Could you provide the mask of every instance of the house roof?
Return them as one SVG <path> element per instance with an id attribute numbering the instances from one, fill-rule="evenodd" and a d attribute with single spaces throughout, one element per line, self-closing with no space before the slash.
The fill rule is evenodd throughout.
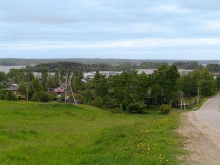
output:
<path id="1" fill-rule="evenodd" d="M 64 89 L 55 89 L 54 92 L 59 93 L 64 93 Z"/>
<path id="2" fill-rule="evenodd" d="M 17 91 L 19 87 L 20 86 L 12 86 L 8 88 L 5 88 L 6 91 Z"/>

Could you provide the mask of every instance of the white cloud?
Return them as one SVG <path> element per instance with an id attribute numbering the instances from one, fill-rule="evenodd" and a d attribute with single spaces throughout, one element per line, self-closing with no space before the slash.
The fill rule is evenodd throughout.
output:
<path id="1" fill-rule="evenodd" d="M 171 4 L 173 5 L 168 5 L 160 6 L 148 9 L 153 12 L 160 12 L 164 13 L 162 12 L 173 13 L 189 13 L 193 11 L 186 9 L 184 9 L 180 8 L 180 6 L 176 4 Z"/>
<path id="2" fill-rule="evenodd" d="M 113 27 L 105 26 L 98 26 L 94 27 L 95 30 L 111 32 L 128 33 L 132 34 L 141 33 L 149 33 L 166 32 L 171 29 L 163 26 L 161 26 L 151 23 L 132 23 L 134 24 L 130 24 L 118 26 L 111 26 Z"/>
<path id="3" fill-rule="evenodd" d="M 220 30 L 220 20 L 207 20 L 209 21 L 205 21 L 204 23 L 208 29 L 215 30 Z"/>
<path id="4" fill-rule="evenodd" d="M 30 43 L 10 44 L 0 44 L 0 50 L 7 49 L 24 50 L 28 50 L 35 49 L 33 50 L 52 49 L 82 49 L 89 48 L 87 49 L 98 48 L 132 48 L 153 47 L 177 47 L 175 46 L 181 47 L 208 46 L 220 46 L 220 39 L 207 38 L 203 39 L 155 39 L 150 39 L 130 40 L 120 41 L 116 41 L 96 42 L 48 42 Z"/>

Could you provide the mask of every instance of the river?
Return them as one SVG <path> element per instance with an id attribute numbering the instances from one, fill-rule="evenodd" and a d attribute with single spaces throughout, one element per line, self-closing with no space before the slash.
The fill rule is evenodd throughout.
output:
<path id="1" fill-rule="evenodd" d="M 25 66 L 0 66 L 0 70 L 2 73 L 2 71 L 6 73 L 7 73 L 11 70 L 9 69 L 19 69 L 27 67 Z"/>

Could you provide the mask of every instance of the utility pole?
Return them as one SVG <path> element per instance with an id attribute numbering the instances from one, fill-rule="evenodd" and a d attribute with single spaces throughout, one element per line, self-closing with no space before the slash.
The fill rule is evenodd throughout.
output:
<path id="1" fill-rule="evenodd" d="M 28 93 L 29 81 L 28 72 L 26 72 L 27 79 L 26 92 L 26 100 L 28 103 Z"/>
<path id="2" fill-rule="evenodd" d="M 69 76 L 70 75 L 66 74 L 66 84 L 65 97 L 65 104 L 66 102 L 66 90 L 68 89 L 67 86 L 69 86 L 71 91 L 74 102 L 74 104 L 77 104 L 76 99 L 75 99 L 73 91 L 71 85 L 71 80 L 73 73 Z"/>
<path id="3" fill-rule="evenodd" d="M 181 111 L 182 109 L 182 98 L 181 100 Z"/>
<path id="4" fill-rule="evenodd" d="M 199 88 L 201 87 L 198 87 L 198 95 L 197 102 L 197 106 L 198 108 L 199 100 Z"/>
<path id="5" fill-rule="evenodd" d="M 65 88 L 65 104 L 66 102 L 66 98 L 67 86 L 67 75 L 66 73 L 66 77 Z"/>

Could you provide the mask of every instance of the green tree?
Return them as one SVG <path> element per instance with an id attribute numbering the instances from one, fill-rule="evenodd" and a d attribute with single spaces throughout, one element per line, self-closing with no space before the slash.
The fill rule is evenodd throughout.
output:
<path id="1" fill-rule="evenodd" d="M 55 88 L 56 87 L 55 84 L 54 80 L 54 76 L 53 76 L 50 74 L 49 73 L 45 86 L 46 89 L 51 88 Z"/>
<path id="2" fill-rule="evenodd" d="M 108 90 L 107 79 L 106 80 L 105 76 L 101 76 L 99 80 L 96 81 L 94 86 L 95 88 L 95 95 L 101 97 L 103 97 L 108 94 Z"/>
<path id="3" fill-rule="evenodd" d="M 162 104 L 167 103 L 171 100 L 172 100 L 175 93 L 178 90 L 177 81 L 180 76 L 176 66 L 172 66 L 168 67 L 165 65 L 161 65 L 152 75 L 153 77 L 151 89 L 151 94 L 154 99 L 154 102 L 157 104 Z"/>
<path id="4" fill-rule="evenodd" d="M 200 72 L 200 81 L 199 79 L 198 85 L 201 89 L 202 94 L 205 96 L 209 96 L 214 94 L 216 90 L 216 85 L 213 75 L 209 73 L 209 71 L 205 68 L 203 69 L 201 69 Z"/>
<path id="5" fill-rule="evenodd" d="M 119 69 L 123 71 L 130 71 L 132 68 L 132 64 L 129 62 L 125 62 L 123 64 L 122 62 L 119 66 Z"/>
<path id="6" fill-rule="evenodd" d="M 189 96 L 193 95 L 197 95 L 198 93 L 198 88 L 200 88 L 201 94 L 203 94 L 205 96 L 209 96 L 214 94 L 216 89 L 216 83 L 213 76 L 206 68 L 201 68 L 203 69 L 199 69 L 195 70 L 187 75 L 186 76 L 182 76 L 179 81 L 179 89 L 183 91 L 185 95 Z"/>
<path id="7" fill-rule="evenodd" d="M 32 98 L 30 99 L 35 100 L 37 93 L 37 92 L 42 91 L 44 91 L 44 88 L 40 82 L 37 78 L 35 78 L 29 83 L 28 94 L 29 98 Z"/>
<path id="8" fill-rule="evenodd" d="M 20 94 L 25 95 L 27 94 L 26 87 L 24 83 L 21 83 L 18 88 L 18 90 Z"/>
<path id="9" fill-rule="evenodd" d="M 85 96 L 85 100 L 84 101 L 89 104 L 90 104 L 93 99 L 93 94 L 91 90 L 92 86 L 92 85 L 89 81 L 86 85 Z"/>
<path id="10" fill-rule="evenodd" d="M 5 100 L 13 101 L 17 101 L 18 100 L 16 95 L 11 91 L 8 91 L 5 96 Z"/>
<path id="11" fill-rule="evenodd" d="M 42 77 L 41 75 L 42 83 L 43 87 L 46 88 L 46 85 L 48 77 L 48 69 L 47 68 L 43 68 L 41 69 Z"/>
<path id="12" fill-rule="evenodd" d="M 220 88 L 220 75 L 219 75 L 217 76 L 215 82 L 216 80 L 216 86 L 218 91 Z"/>
<path id="13" fill-rule="evenodd" d="M 8 76 L 4 73 L 6 72 L 0 72 L 0 82 L 5 81 L 6 81 L 7 77 Z"/>
<path id="14" fill-rule="evenodd" d="M 74 74 L 73 83 L 73 88 L 76 90 L 85 90 L 85 85 L 83 81 L 82 82 L 83 77 L 83 73 L 81 72 L 76 72 L 75 70 Z"/>
<path id="15" fill-rule="evenodd" d="M 53 78 L 54 86 L 56 88 L 60 86 L 60 75 L 58 70 L 56 70 Z"/>

